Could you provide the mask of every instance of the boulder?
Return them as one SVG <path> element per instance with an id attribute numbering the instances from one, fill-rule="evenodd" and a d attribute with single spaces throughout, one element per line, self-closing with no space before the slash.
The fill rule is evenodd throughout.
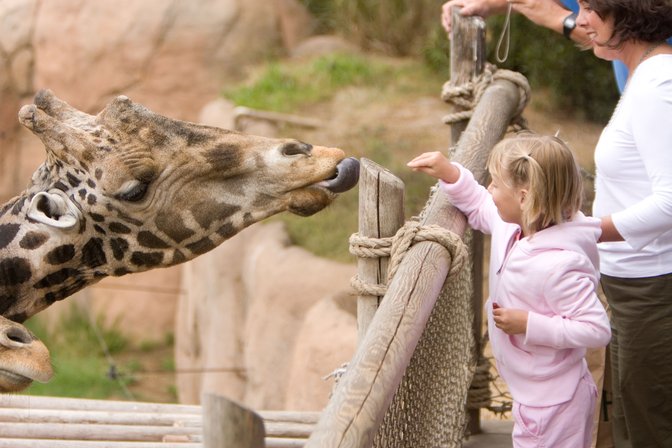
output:
<path id="1" fill-rule="evenodd" d="M 355 297 L 351 295 L 349 280 L 355 272 L 355 266 L 319 258 L 303 249 L 290 244 L 282 222 L 257 223 L 214 250 L 185 265 L 184 286 L 186 294 L 180 297 L 176 336 L 176 362 L 179 398 L 182 403 L 197 403 L 204 392 L 223 394 L 255 409 L 286 409 L 289 403 L 307 410 L 321 410 L 326 403 L 330 386 L 321 379 L 352 356 L 356 334 L 356 320 L 354 316 Z M 307 359 L 319 359 L 319 363 L 306 368 Z M 341 306 L 344 296 L 353 302 L 351 306 Z M 199 374 L 178 372 L 182 370 L 204 370 Z M 206 291 L 204 285 L 215 285 L 211 291 Z"/>

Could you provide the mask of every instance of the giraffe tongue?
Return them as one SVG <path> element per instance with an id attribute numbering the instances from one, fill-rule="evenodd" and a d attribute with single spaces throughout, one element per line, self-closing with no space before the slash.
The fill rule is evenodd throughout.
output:
<path id="1" fill-rule="evenodd" d="M 337 166 L 337 170 L 336 177 L 325 181 L 320 184 L 334 193 L 341 193 L 347 191 L 357 184 L 359 177 L 359 162 L 356 158 L 350 157 L 341 161 Z"/>

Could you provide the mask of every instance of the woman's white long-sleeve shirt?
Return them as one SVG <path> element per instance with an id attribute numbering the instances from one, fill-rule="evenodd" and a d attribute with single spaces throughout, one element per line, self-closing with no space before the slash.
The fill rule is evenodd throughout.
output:
<path id="1" fill-rule="evenodd" d="M 625 278 L 636 278 L 656 276 L 672 272 L 672 55 L 660 54 L 643 61 L 634 72 L 610 121 L 603 131 L 595 151 L 596 175 L 593 215 L 599 217 L 611 215 L 616 228 L 626 241 L 620 242 L 599 243 L 601 272 L 607 275 Z"/>

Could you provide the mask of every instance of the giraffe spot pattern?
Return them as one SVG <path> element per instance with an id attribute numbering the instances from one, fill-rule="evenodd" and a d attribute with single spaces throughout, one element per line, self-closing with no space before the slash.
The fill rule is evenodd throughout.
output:
<path id="1" fill-rule="evenodd" d="M 123 224 L 117 222 L 113 222 L 109 224 L 108 229 L 113 232 L 115 233 L 122 234 L 129 234 L 131 233 L 131 229 Z"/>
<path id="2" fill-rule="evenodd" d="M 19 243 L 20 247 L 27 250 L 32 250 L 38 248 L 44 244 L 49 239 L 49 235 L 43 232 L 29 231 L 24 236 Z"/>
<path id="3" fill-rule="evenodd" d="M 163 259 L 163 252 L 144 252 L 134 251 L 131 256 L 130 260 L 134 265 L 149 268 L 158 266 L 162 263 Z"/>
<path id="4" fill-rule="evenodd" d="M 30 263 L 25 259 L 17 257 L 5 258 L 7 259 L 0 260 L 0 286 L 15 286 L 26 282 L 31 278 L 32 274 Z"/>
<path id="5" fill-rule="evenodd" d="M 20 225 L 12 223 L 13 224 L 4 224 L 0 225 L 0 249 L 3 249 L 13 241 L 17 234 L 20 229 Z"/>
<path id="6" fill-rule="evenodd" d="M 92 238 L 82 247 L 82 263 L 86 266 L 93 268 L 103 265 L 107 262 L 106 256 L 103 247 L 103 241 L 99 238 Z"/>
<path id="7" fill-rule="evenodd" d="M 121 276 L 131 273 L 129 272 L 132 272 L 125 268 L 118 268 L 114 270 L 113 275 L 114 276 Z"/>
<path id="8" fill-rule="evenodd" d="M 14 297 L 8 294 L 2 294 L 4 295 L 0 295 L 0 315 L 4 316 L 6 311 L 14 304 Z"/>
<path id="9" fill-rule="evenodd" d="M 71 268 L 65 268 L 58 271 L 49 274 L 44 277 L 35 283 L 33 286 L 36 289 L 44 289 L 63 284 L 67 280 L 71 278 L 76 278 L 81 274 L 78 270 Z"/>
<path id="10" fill-rule="evenodd" d="M 184 254 L 180 251 L 179 250 L 175 250 L 173 255 L 173 259 L 172 260 L 171 265 L 174 265 L 182 263 L 186 261 L 188 261 L 187 260 Z"/>
<path id="11" fill-rule="evenodd" d="M 223 238 L 227 239 L 231 237 L 236 234 L 236 229 L 231 222 L 226 222 L 225 224 L 220 227 L 217 231 L 217 234 L 223 237 Z"/>
<path id="12" fill-rule="evenodd" d="M 66 176 L 67 179 L 69 184 L 74 188 L 78 187 L 80 185 L 81 181 L 71 173 L 67 173 Z"/>
<path id="13" fill-rule="evenodd" d="M 91 212 L 89 215 L 93 221 L 98 222 L 103 222 L 105 221 L 105 217 L 104 216 L 97 213 Z"/>
<path id="14" fill-rule="evenodd" d="M 202 229 L 209 229 L 213 223 L 213 222 L 227 218 L 231 216 L 242 208 L 236 205 L 232 205 L 224 203 L 209 202 L 207 203 L 200 203 L 191 208 L 190 210 L 194 218 Z"/>
<path id="15" fill-rule="evenodd" d="M 217 246 L 207 237 L 200 240 L 190 244 L 186 246 L 193 254 L 198 255 L 205 253 L 215 248 Z"/>
<path id="16" fill-rule="evenodd" d="M 112 238 L 110 241 L 110 246 L 112 250 L 113 256 L 116 260 L 122 260 L 125 254 L 129 247 L 129 243 L 125 239 L 121 238 Z"/>
<path id="17" fill-rule="evenodd" d="M 206 160 L 213 168 L 215 170 L 224 172 L 238 168 L 242 162 L 242 158 L 239 149 L 236 145 L 225 143 L 220 143 L 205 154 Z"/>
<path id="18" fill-rule="evenodd" d="M 48 252 L 45 257 L 46 262 L 53 265 L 63 264 L 73 259 L 75 255 L 75 248 L 73 244 L 67 244 L 55 248 Z"/>
<path id="19" fill-rule="evenodd" d="M 59 290 L 47 293 L 44 298 L 44 299 L 48 306 L 52 304 L 56 301 L 62 300 L 81 290 L 86 286 L 87 282 L 82 279 L 78 279 L 70 285 L 67 285 L 63 288 Z"/>
<path id="20" fill-rule="evenodd" d="M 167 243 L 160 238 L 155 235 L 151 232 L 147 231 L 140 231 L 138 234 L 137 240 L 140 245 L 147 248 L 154 249 L 166 249 L 170 247 Z"/>
<path id="21" fill-rule="evenodd" d="M 159 230 L 172 239 L 172 241 L 179 243 L 194 235 L 194 231 L 185 226 L 181 220 L 176 218 L 175 214 L 171 213 L 159 213 L 155 220 L 155 224 Z"/>
<path id="22" fill-rule="evenodd" d="M 26 200 L 26 197 L 23 197 L 17 201 L 12 208 L 12 215 L 18 215 L 21 211 L 22 210 Z"/>
<path id="23" fill-rule="evenodd" d="M 64 192 L 68 190 L 69 188 L 68 186 L 61 181 L 59 180 L 54 184 L 54 188 L 64 191 Z"/>

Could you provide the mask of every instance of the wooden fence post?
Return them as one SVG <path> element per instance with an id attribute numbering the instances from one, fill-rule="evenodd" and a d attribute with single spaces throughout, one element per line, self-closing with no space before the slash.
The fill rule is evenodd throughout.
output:
<path id="1" fill-rule="evenodd" d="M 359 199 L 359 233 L 360 237 L 384 238 L 393 236 L 404 223 L 404 186 L 402 181 L 386 169 L 366 158 L 362 158 L 360 162 Z M 358 258 L 358 276 L 361 281 L 368 284 L 381 284 L 386 282 L 388 262 L 388 258 Z M 357 303 L 358 341 L 361 343 L 382 298 L 381 296 L 359 295 Z"/>
<path id="2" fill-rule="evenodd" d="M 202 402 L 203 410 L 203 436 L 204 448 L 265 448 L 265 431 L 263 421 L 259 415 L 247 409 L 224 397 L 213 394 L 204 394 Z"/>
<path id="3" fill-rule="evenodd" d="M 452 16 L 453 32 L 450 49 L 450 85 L 459 86 L 472 81 L 483 73 L 485 61 L 485 22 L 479 17 L 464 17 L 459 14 L 460 7 L 452 7 L 451 12 Z M 482 340 L 483 276 L 483 254 L 484 238 L 481 232 L 473 231 L 470 252 L 472 256 L 472 277 L 473 285 L 472 306 L 474 318 L 472 328 L 477 354 L 481 352 Z M 471 434 L 481 433 L 480 422 L 480 409 L 469 409 L 469 430 Z M 451 124 L 451 147 L 456 145 L 467 125 L 468 120 Z"/>

